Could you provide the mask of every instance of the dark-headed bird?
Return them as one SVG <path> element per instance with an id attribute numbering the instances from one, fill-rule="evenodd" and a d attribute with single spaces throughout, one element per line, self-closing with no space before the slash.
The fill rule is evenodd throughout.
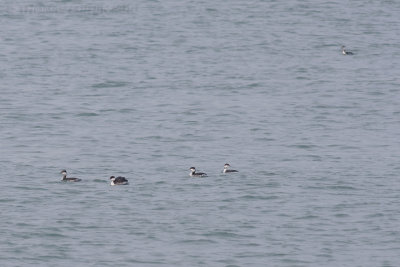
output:
<path id="1" fill-rule="evenodd" d="M 76 178 L 68 177 L 67 179 L 67 172 L 66 170 L 62 170 L 60 173 L 64 176 L 63 177 L 62 181 L 73 182 L 78 182 L 82 180 L 78 178 Z"/>
<path id="2" fill-rule="evenodd" d="M 195 177 L 206 177 L 207 175 L 206 173 L 200 172 L 196 172 L 196 171 L 195 167 L 190 167 L 190 169 L 188 169 L 192 172 L 189 173 L 190 176 Z"/>
<path id="3" fill-rule="evenodd" d="M 128 180 L 124 177 L 118 176 L 119 177 L 111 176 L 110 179 L 112 187 L 114 185 L 126 185 L 128 184 Z"/>
<path id="4" fill-rule="evenodd" d="M 223 173 L 228 173 L 239 172 L 236 170 L 229 169 L 230 165 L 231 164 L 226 163 L 224 166 Z"/>

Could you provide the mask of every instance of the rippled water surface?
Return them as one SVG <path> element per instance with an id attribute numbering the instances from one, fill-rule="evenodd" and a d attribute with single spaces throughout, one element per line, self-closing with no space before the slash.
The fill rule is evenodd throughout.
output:
<path id="1" fill-rule="evenodd" d="M 400 119 L 400 2 L 396 1 L 147 1 L 80 1 L 76 0 L 5 1 L 0 8 L 1 35 L 0 64 L 0 176 L 2 188 L 0 198 L 0 266 L 351 266 L 400 266 L 400 187 L 399 183 Z M 129 178 L 130 185 L 110 187 L 108 179 L 112 174 Z M 63 169 L 83 180 L 79 183 L 62 183 L 59 172 Z M 193 166 L 209 175 L 205 178 L 190 178 L 188 169 Z M 226 175 L 220 172 L 227 161 L 240 173 Z M 343 44 L 356 55 L 343 56 L 340 49 Z"/>

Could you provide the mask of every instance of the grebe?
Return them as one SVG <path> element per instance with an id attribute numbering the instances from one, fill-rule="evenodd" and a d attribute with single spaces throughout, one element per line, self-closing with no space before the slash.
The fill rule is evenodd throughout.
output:
<path id="1" fill-rule="evenodd" d="M 119 176 L 115 178 L 116 177 L 112 176 L 110 177 L 111 185 L 126 185 L 128 184 L 128 180 L 124 177 Z"/>
<path id="2" fill-rule="evenodd" d="M 354 53 L 349 51 L 346 51 L 345 46 L 340 47 L 342 48 L 342 54 L 345 55 L 354 55 Z"/>
<path id="3" fill-rule="evenodd" d="M 74 182 L 78 182 L 82 180 L 78 178 L 67 178 L 67 172 L 66 170 L 62 170 L 60 173 L 64 176 L 63 177 L 62 181 Z"/>
<path id="4" fill-rule="evenodd" d="M 207 175 L 206 173 L 198 172 L 197 174 L 195 167 L 190 167 L 189 171 L 190 170 L 191 171 L 189 175 L 193 177 L 206 177 Z"/>
<path id="5" fill-rule="evenodd" d="M 239 172 L 236 170 L 232 170 L 228 169 L 230 166 L 230 164 L 226 163 L 224 166 L 223 174 L 224 173 L 228 173 Z"/>

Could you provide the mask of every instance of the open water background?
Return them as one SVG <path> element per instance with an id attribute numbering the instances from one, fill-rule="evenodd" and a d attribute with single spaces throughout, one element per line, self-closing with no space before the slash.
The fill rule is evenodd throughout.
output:
<path id="1" fill-rule="evenodd" d="M 102 1 L 39 1 L 3 0 L 0 9 L 0 183 L 0 266 L 377 266 L 400 266 L 400 261 L 400 96 L 400 1 L 238 1 Z M 123 175 L 129 179 L 130 186 L 110 187 L 108 179 L 110 175 Z M 65 168 L 73 176 L 83 178 L 81 183 L 61 183 L 59 171 Z M 191 165 L 209 174 L 208 178 L 192 179 L 188 175 Z M 221 175 L 222 165 L 227 162 L 241 172 L 231 175 Z M 342 44 L 356 55 L 346 57 L 339 51 Z"/>

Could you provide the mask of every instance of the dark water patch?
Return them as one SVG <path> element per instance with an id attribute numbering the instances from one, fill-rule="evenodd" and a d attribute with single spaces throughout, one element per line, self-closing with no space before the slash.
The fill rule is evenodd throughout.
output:
<path id="1" fill-rule="evenodd" d="M 297 220 L 316 220 L 320 217 L 319 216 L 313 215 L 308 215 L 304 216 L 294 218 Z"/>
<path id="2" fill-rule="evenodd" d="M 23 228 L 32 227 L 35 225 L 28 223 L 24 222 L 20 222 L 15 224 L 18 228 Z"/>
<path id="3" fill-rule="evenodd" d="M 238 265 L 233 264 L 229 264 L 224 267 L 241 267 Z M 216 261 L 219 262 L 226 263 L 226 261 Z"/>
<path id="4" fill-rule="evenodd" d="M 46 239 L 49 238 L 49 239 L 56 238 L 56 239 L 61 238 L 66 238 L 69 236 L 60 233 L 58 232 L 54 232 L 50 233 L 46 232 L 40 232 L 42 233 L 38 233 L 37 235 L 42 238 L 42 237 Z"/>
<path id="5" fill-rule="evenodd" d="M 346 218 L 351 217 L 349 216 L 351 215 L 342 213 L 338 213 L 334 215 L 335 217 L 340 218 Z"/>
<path id="6" fill-rule="evenodd" d="M 105 81 L 107 82 L 97 83 L 92 85 L 93 88 L 108 88 L 123 87 L 128 85 L 130 83 L 125 82 L 115 81 Z"/>
<path id="7" fill-rule="evenodd" d="M 325 109 L 336 110 L 334 109 L 339 110 L 354 109 L 357 107 L 353 106 L 342 106 L 328 105 L 324 105 L 320 104 L 322 105 L 318 105 L 312 106 L 313 111 L 314 109 L 318 110 L 321 109 L 323 110 Z"/>
<path id="8" fill-rule="evenodd" d="M 159 265 L 163 265 L 167 264 L 163 261 L 147 260 L 130 259 L 128 259 L 124 260 L 128 263 L 137 264 L 143 264 L 147 265 L 152 264 Z"/>
<path id="9" fill-rule="evenodd" d="M 230 231 L 221 231 L 215 230 L 217 231 L 213 231 L 202 234 L 202 236 L 210 237 L 225 238 L 246 238 L 244 239 L 250 238 L 254 238 L 254 236 L 250 235 L 246 235 L 240 234 Z"/>
<path id="10" fill-rule="evenodd" d="M 45 125 L 35 125 L 31 128 L 41 130 L 45 129 L 49 129 L 53 127 L 52 125 L 49 124 Z"/>
<path id="11" fill-rule="evenodd" d="M 250 131 L 252 132 L 265 131 L 265 128 L 260 128 L 256 127 L 258 128 L 251 128 Z"/>
<path id="12" fill-rule="evenodd" d="M 310 80 L 310 77 L 304 76 L 298 76 L 297 75 L 296 80 Z"/>
<path id="13" fill-rule="evenodd" d="M 290 162 L 297 161 L 297 159 L 293 158 L 282 158 L 281 161 L 284 162 Z"/>
<path id="14" fill-rule="evenodd" d="M 236 198 L 225 198 L 219 201 L 224 202 L 226 202 L 231 203 L 232 201 L 232 203 L 235 202 Z M 230 206 L 221 206 L 221 209 L 225 209 L 226 208 Z"/>
<path id="15" fill-rule="evenodd" d="M 158 141 L 163 139 L 165 137 L 158 135 L 153 135 L 149 136 L 146 136 L 138 138 L 136 139 L 141 140 L 151 140 Z"/>
<path id="16" fill-rule="evenodd" d="M 59 233 L 48 233 L 40 231 L 35 229 L 35 231 L 29 232 L 24 231 L 22 232 L 16 232 L 12 233 L 12 236 L 16 238 L 31 239 L 35 239 L 48 238 L 52 239 L 53 238 L 57 239 L 60 238 L 66 238 L 67 236 L 63 234 Z"/>
<path id="17" fill-rule="evenodd" d="M 131 108 L 125 108 L 123 109 L 119 109 L 118 112 L 123 114 L 128 113 L 132 113 L 138 110 Z"/>
<path id="18" fill-rule="evenodd" d="M 107 178 L 103 179 L 93 179 L 92 181 L 96 183 L 109 183 L 108 179 L 107 181 L 106 179 Z"/>
<path id="19" fill-rule="evenodd" d="M 262 195 L 245 195 L 243 196 L 242 196 L 238 199 L 247 200 L 251 200 L 255 201 L 260 200 L 274 200 L 279 198 L 278 196 L 274 195 L 260 196 Z"/>
<path id="20" fill-rule="evenodd" d="M 368 218 L 378 218 L 383 217 L 386 215 L 383 213 L 378 212 L 376 213 L 369 214 L 364 217 Z"/>
<path id="21" fill-rule="evenodd" d="M 61 255 L 54 254 L 50 255 L 38 255 L 37 258 L 29 258 L 29 260 L 30 260 L 36 263 L 36 264 L 40 264 L 44 262 L 49 262 L 53 260 L 64 260 L 69 256 L 65 255 Z M 57 246 L 50 246 L 49 249 L 53 249 L 57 248 Z M 64 254 L 65 252 L 61 253 L 59 254 Z M 59 252 L 61 252 L 60 250 Z"/>
<path id="22" fill-rule="evenodd" d="M 262 85 L 259 83 L 251 83 L 247 85 L 247 87 L 252 88 L 260 87 Z"/>
<path id="23" fill-rule="evenodd" d="M 370 95 L 373 96 L 381 96 L 385 95 L 385 92 L 379 91 L 372 91 L 367 93 Z"/>
<path id="24" fill-rule="evenodd" d="M 100 109 L 99 112 L 104 113 L 111 113 L 116 111 L 118 109 L 110 108 L 103 108 L 105 109 Z M 123 113 L 125 112 L 120 112 Z"/>
<path id="25" fill-rule="evenodd" d="M 340 185 L 330 185 L 332 186 L 327 186 L 328 189 L 336 191 L 354 191 L 358 190 L 358 189 L 352 186 Z"/>
<path id="26" fill-rule="evenodd" d="M 16 201 L 16 199 L 10 198 L 0 198 L 0 203 L 11 203 Z"/>
<path id="27" fill-rule="evenodd" d="M 281 261 L 286 264 L 291 264 L 289 265 L 294 267 L 298 266 L 308 266 L 313 263 L 310 261 L 301 260 L 297 259 L 282 259 Z"/>
<path id="28" fill-rule="evenodd" d="M 317 162 L 323 161 L 323 157 L 322 157 L 318 155 L 307 155 L 305 156 L 309 158 L 313 161 L 319 161 Z"/>
<path id="29" fill-rule="evenodd" d="M 169 207 L 162 206 L 158 206 L 158 207 L 153 208 L 150 210 L 159 211 L 169 210 Z"/>
<path id="30" fill-rule="evenodd" d="M 219 242 L 209 239 L 187 239 L 177 242 L 180 244 L 192 244 L 196 245 L 211 244 L 216 244 Z"/>
<path id="31" fill-rule="evenodd" d="M 321 184 L 322 185 L 316 186 L 318 185 L 310 185 L 312 186 L 306 185 L 301 185 L 301 187 L 303 187 L 307 190 L 322 190 L 327 188 L 325 186 Z"/>
<path id="32" fill-rule="evenodd" d="M 238 228 L 248 230 L 253 229 L 257 229 L 257 225 L 254 223 L 255 224 L 251 223 L 245 223 L 245 224 L 238 226 Z"/>
<path id="33" fill-rule="evenodd" d="M 277 140 L 274 138 L 260 137 L 262 138 L 256 138 L 255 141 L 268 142 L 274 142 Z"/>
<path id="34" fill-rule="evenodd" d="M 287 147 L 302 149 L 307 150 L 316 148 L 319 146 L 308 144 L 300 144 L 296 145 L 290 145 Z"/>
<path id="35" fill-rule="evenodd" d="M 235 258 L 261 258 L 265 256 L 265 253 L 261 252 L 254 252 L 250 251 L 249 252 L 245 252 L 237 253 L 239 254 L 235 255 Z"/>
<path id="36" fill-rule="evenodd" d="M 92 112 L 84 112 L 76 114 L 77 117 L 90 117 L 99 116 L 99 114 Z"/>

